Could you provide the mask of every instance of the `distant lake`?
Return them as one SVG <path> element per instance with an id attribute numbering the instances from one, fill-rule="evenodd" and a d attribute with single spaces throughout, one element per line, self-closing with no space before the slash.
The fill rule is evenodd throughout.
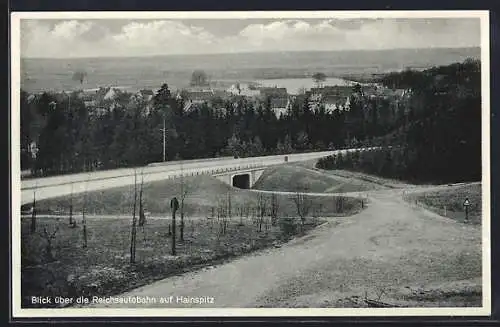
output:
<path id="1" fill-rule="evenodd" d="M 192 72 L 199 69 L 204 70 L 212 81 L 260 81 L 262 85 L 275 85 L 287 88 L 289 93 L 295 93 L 302 87 L 308 89 L 314 86 L 313 78 L 289 78 L 275 79 L 284 76 L 306 76 L 315 72 L 323 72 L 340 76 L 346 74 L 367 73 L 376 73 L 399 70 L 405 67 L 429 67 L 461 62 L 469 57 L 480 58 L 480 47 L 475 48 L 449 49 L 438 48 L 428 49 L 406 49 L 363 51 L 311 52 L 240 53 L 209 55 L 189 55 L 113 58 L 40 59 L 30 58 L 22 58 L 20 64 L 21 72 L 21 86 L 25 91 L 32 92 L 53 90 L 54 91 L 97 88 L 101 86 L 117 86 L 129 87 L 129 91 L 141 89 L 156 89 L 166 82 L 171 89 L 179 89 L 189 85 Z M 82 85 L 72 78 L 73 70 L 82 70 L 88 73 Z M 328 85 L 346 85 L 342 79 L 330 78 L 323 84 Z"/>
<path id="2" fill-rule="evenodd" d="M 269 87 L 282 87 L 286 88 L 289 94 L 298 94 L 302 88 L 308 90 L 316 86 L 316 84 L 312 78 L 286 78 L 284 79 L 270 79 L 256 80 L 255 82 L 262 86 Z M 355 83 L 353 82 L 338 78 L 328 78 L 321 84 L 324 86 L 351 86 Z"/>

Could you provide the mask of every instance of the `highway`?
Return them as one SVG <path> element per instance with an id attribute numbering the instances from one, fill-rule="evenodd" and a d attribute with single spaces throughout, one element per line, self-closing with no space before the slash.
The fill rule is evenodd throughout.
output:
<path id="1" fill-rule="evenodd" d="M 67 195 L 72 193 L 76 194 L 88 191 L 96 191 L 134 184 L 134 169 L 139 174 L 144 173 L 144 182 L 148 182 L 178 177 L 182 174 L 186 176 L 205 174 L 213 174 L 250 168 L 267 167 L 285 163 L 285 157 L 289 158 L 286 162 L 298 162 L 316 159 L 341 152 L 354 151 L 358 149 L 347 150 L 341 150 L 294 154 L 290 154 L 244 158 L 212 158 L 208 159 L 175 161 L 151 164 L 144 167 L 119 169 L 39 178 L 21 180 L 21 205 L 29 203 L 33 200 L 33 193 L 36 192 L 36 199 L 40 200 Z M 360 149 L 358 150 L 367 150 L 371 148 Z"/>

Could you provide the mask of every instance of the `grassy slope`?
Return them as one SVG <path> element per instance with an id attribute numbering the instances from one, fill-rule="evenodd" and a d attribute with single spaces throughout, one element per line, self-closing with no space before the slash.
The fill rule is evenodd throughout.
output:
<path id="1" fill-rule="evenodd" d="M 37 234 L 29 235 L 29 218 L 22 219 L 22 294 L 27 299 L 33 295 L 64 296 L 118 294 L 128 289 L 146 284 L 152 280 L 164 278 L 170 275 L 269 246 L 274 242 L 289 239 L 281 226 L 263 225 L 262 232 L 258 232 L 258 226 L 250 213 L 249 217 L 243 217 L 244 224 L 240 226 L 239 208 L 248 205 L 255 210 L 258 193 L 247 190 L 234 189 L 212 177 L 198 176 L 185 179 L 191 190 L 186 206 L 187 211 L 185 234 L 186 243 L 179 243 L 178 257 L 170 256 L 171 241 L 168 232 L 171 212 L 169 206 L 170 198 L 179 192 L 181 180 L 167 180 L 146 184 L 144 190 L 146 209 L 154 214 L 157 219 L 148 219 L 144 230 L 139 227 L 138 234 L 137 253 L 138 263 L 134 266 L 129 265 L 130 229 L 131 219 L 113 218 L 113 214 L 132 214 L 133 187 L 124 187 L 87 193 L 87 210 L 91 216 L 93 212 L 108 215 L 112 218 L 91 218 L 87 219 L 88 247 L 84 250 L 80 210 L 83 202 L 83 195 L 75 195 L 73 200 L 77 229 L 69 228 L 66 214 L 60 218 L 39 218 Z M 345 197 L 342 211 L 338 213 L 336 197 L 310 197 L 312 206 L 307 219 L 306 231 L 322 221 L 326 217 L 349 215 L 361 210 L 361 202 L 357 199 Z M 233 214 L 226 233 L 217 238 L 218 225 L 205 218 L 217 204 L 217 200 L 226 199 L 230 189 Z M 57 209 L 68 212 L 70 197 L 55 198 L 37 202 L 37 211 L 47 214 Z M 279 195 L 279 217 L 297 217 L 296 208 L 291 196 Z M 44 226 L 49 233 L 60 227 L 53 241 L 55 261 L 49 262 L 46 255 L 46 240 L 43 236 Z M 267 201 L 271 195 L 266 195 Z"/>
<path id="2" fill-rule="evenodd" d="M 235 214 L 240 207 L 255 207 L 258 200 L 258 193 L 247 190 L 236 189 L 210 176 L 196 176 L 194 177 L 186 177 L 185 182 L 186 187 L 190 190 L 185 201 L 185 207 L 186 215 L 193 217 L 205 217 L 211 213 L 212 207 L 218 207 L 218 203 L 226 202 L 229 195 L 231 196 L 232 209 Z M 133 197 L 134 191 L 133 186 L 128 186 L 93 192 L 89 192 L 86 197 L 86 212 L 90 215 L 131 215 L 133 211 Z M 180 179 L 172 179 L 144 184 L 144 195 L 143 195 L 145 210 L 158 217 L 170 217 L 170 199 L 175 196 L 180 200 L 180 194 L 181 184 Z M 58 211 L 68 213 L 71 201 L 69 196 L 37 201 L 37 212 L 41 214 L 53 213 Z M 326 197 L 315 197 L 310 197 L 314 207 L 321 207 L 322 215 L 330 216 L 339 214 L 336 210 L 335 198 Z M 278 195 L 281 215 L 296 216 L 296 206 L 291 195 Z M 78 216 L 82 209 L 85 196 L 82 194 L 78 194 L 73 197 L 73 212 Z M 346 199 L 346 205 L 354 210 L 358 205 L 357 200 Z M 270 202 L 270 195 L 265 195 L 265 199 Z M 284 187 L 283 190 L 296 190 Z M 331 184 L 324 183 L 325 187 Z M 288 176 L 291 180 L 294 176 Z"/>
<path id="3" fill-rule="evenodd" d="M 48 262 L 46 258 L 46 241 L 43 237 L 43 232 L 29 235 L 29 219 L 22 219 L 22 251 L 23 255 L 22 270 L 22 287 L 23 305 L 29 305 L 30 296 L 61 296 L 70 297 L 119 294 L 129 289 L 147 284 L 152 281 L 208 264 L 270 246 L 275 242 L 285 241 L 279 226 L 263 225 L 262 232 L 258 232 L 258 226 L 249 220 L 245 220 L 243 225 L 239 225 L 239 218 L 229 223 L 226 235 L 217 236 L 218 224 L 207 220 L 187 220 L 186 225 L 184 242 L 177 241 L 177 256 L 171 256 L 171 239 L 168 235 L 168 221 L 161 219 L 149 219 L 144 229 L 138 227 L 137 240 L 136 265 L 130 265 L 130 219 L 89 219 L 87 223 L 88 237 L 88 248 L 83 248 L 83 236 L 81 224 L 76 228 L 70 228 L 66 221 L 47 218 L 39 221 L 38 230 L 42 232 L 45 227 L 50 232 L 59 229 L 53 242 L 53 252 L 56 261 Z M 315 226 L 311 224 L 306 226 L 306 231 Z"/>
<path id="4" fill-rule="evenodd" d="M 359 176 L 351 176 L 338 173 L 338 171 L 328 171 L 312 168 L 311 163 L 304 163 L 302 164 L 282 166 L 266 170 L 259 180 L 254 185 L 253 189 L 270 190 L 296 191 L 306 186 L 310 192 L 340 193 L 347 192 L 355 192 L 380 189 L 384 189 L 385 187 L 373 181 L 360 179 Z"/>
<path id="5" fill-rule="evenodd" d="M 469 221 L 474 224 L 481 224 L 482 210 L 482 196 L 481 183 L 470 183 L 465 185 L 451 186 L 441 190 L 425 192 L 421 192 L 409 195 L 408 200 L 413 201 L 417 200 L 430 210 L 439 214 L 445 216 L 444 208 L 446 205 L 446 217 L 462 222 L 465 217 L 465 212 L 462 204 L 467 196 L 472 205 L 469 208 Z"/>

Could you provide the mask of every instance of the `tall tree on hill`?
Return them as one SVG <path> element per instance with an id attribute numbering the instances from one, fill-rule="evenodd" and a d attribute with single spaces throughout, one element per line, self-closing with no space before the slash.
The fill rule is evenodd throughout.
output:
<path id="1" fill-rule="evenodd" d="M 196 70 L 192 73 L 190 85 L 200 87 L 209 85 L 208 78 L 208 77 L 205 71 L 201 70 Z"/>
<path id="2" fill-rule="evenodd" d="M 75 81 L 77 81 L 82 85 L 84 81 L 87 77 L 87 72 L 86 72 L 83 70 L 78 70 L 73 73 L 72 78 Z"/>
<path id="3" fill-rule="evenodd" d="M 323 83 L 326 79 L 326 75 L 325 74 L 321 72 L 316 72 L 318 73 L 314 73 L 312 77 L 318 88 L 319 87 L 320 87 L 322 82 Z"/>

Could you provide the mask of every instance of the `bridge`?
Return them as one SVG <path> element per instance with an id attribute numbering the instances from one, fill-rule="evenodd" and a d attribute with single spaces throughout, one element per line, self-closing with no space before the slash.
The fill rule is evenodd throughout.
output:
<path id="1" fill-rule="evenodd" d="M 243 188 L 251 188 L 267 167 L 290 163 L 317 159 L 341 152 L 360 150 L 364 151 L 372 148 L 354 149 L 279 155 L 244 158 L 213 158 L 207 159 L 175 161 L 151 164 L 143 167 L 119 169 L 40 178 L 20 180 L 20 174 L 13 177 L 13 185 L 20 181 L 21 187 L 20 193 L 21 205 L 29 203 L 33 200 L 33 193 L 36 192 L 36 199 L 39 200 L 80 193 L 87 191 L 98 191 L 111 188 L 125 186 L 134 184 L 134 176 L 143 174 L 145 183 L 154 181 L 171 179 L 183 176 L 210 175 L 233 186 Z M 14 196 L 17 191 L 13 188 Z"/>
<path id="2" fill-rule="evenodd" d="M 251 188 L 255 183 L 262 175 L 264 171 L 267 167 L 258 167 L 256 168 L 244 169 L 217 174 L 211 175 L 218 179 L 234 187 L 245 189 Z"/>

